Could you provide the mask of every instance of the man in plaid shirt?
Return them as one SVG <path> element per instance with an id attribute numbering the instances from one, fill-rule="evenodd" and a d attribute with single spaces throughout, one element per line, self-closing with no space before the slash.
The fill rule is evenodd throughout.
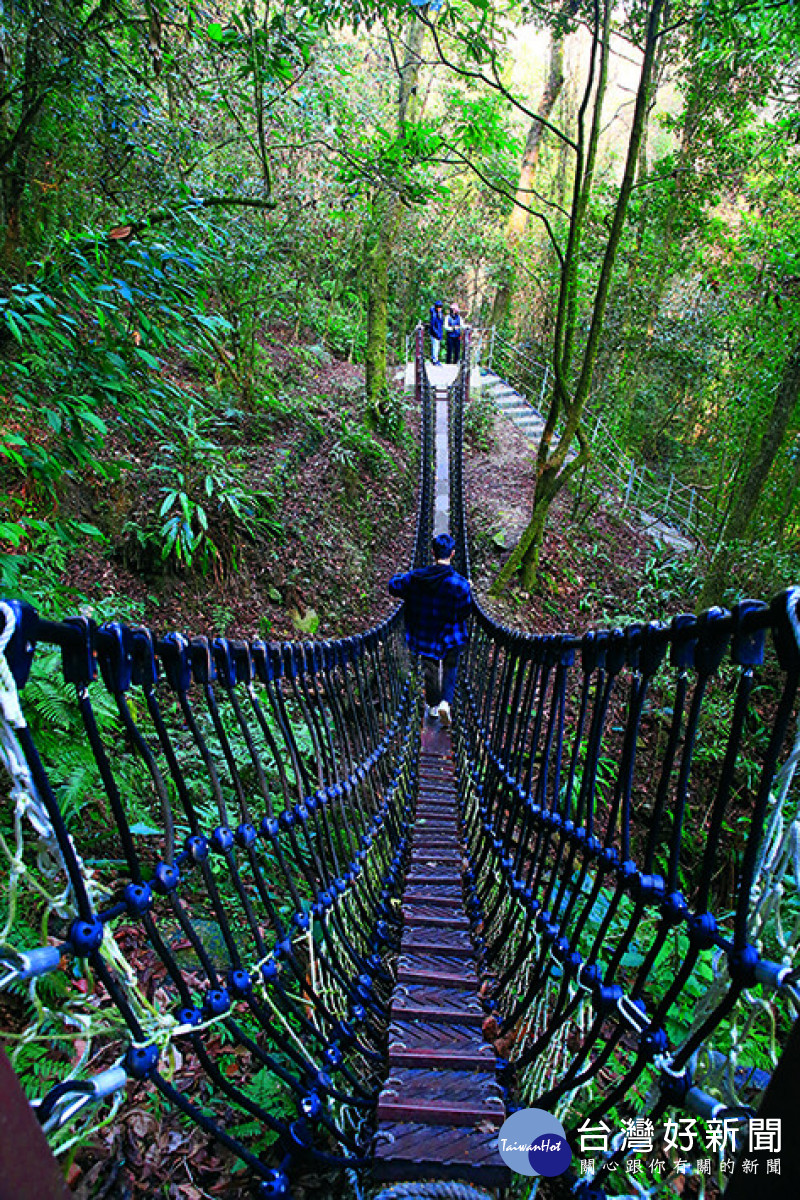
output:
<path id="1" fill-rule="evenodd" d="M 433 538 L 432 545 L 434 564 L 395 576 L 388 583 L 389 592 L 403 600 L 407 642 L 411 653 L 421 656 L 422 662 L 426 704 L 431 718 L 438 717 L 443 725 L 450 725 L 459 653 L 468 638 L 467 621 L 472 602 L 470 583 L 451 565 L 456 545 L 450 534 L 442 533 Z"/>

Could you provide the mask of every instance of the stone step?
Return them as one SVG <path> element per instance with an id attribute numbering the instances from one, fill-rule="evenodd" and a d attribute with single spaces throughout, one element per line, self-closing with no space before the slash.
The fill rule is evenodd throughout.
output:
<path id="1" fill-rule="evenodd" d="M 523 399 L 516 393 L 509 392 L 498 395 L 491 396 L 492 403 L 503 412 L 507 413 L 508 411 L 523 407 L 524 403 Z"/>

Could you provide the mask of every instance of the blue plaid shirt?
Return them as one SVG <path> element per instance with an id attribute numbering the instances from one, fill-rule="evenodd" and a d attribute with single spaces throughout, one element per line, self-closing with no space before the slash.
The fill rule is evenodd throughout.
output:
<path id="1" fill-rule="evenodd" d="M 467 621 L 472 603 L 470 583 L 449 565 L 435 564 L 394 576 L 388 583 L 388 592 L 403 599 L 407 643 L 412 653 L 440 659 L 450 650 L 464 645 L 468 638 Z"/>

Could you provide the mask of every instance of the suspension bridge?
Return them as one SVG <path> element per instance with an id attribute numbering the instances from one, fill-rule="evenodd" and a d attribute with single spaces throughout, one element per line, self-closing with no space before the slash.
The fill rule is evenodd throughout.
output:
<path id="1" fill-rule="evenodd" d="M 255 1195 L 287 1197 L 310 1172 L 327 1171 L 351 1196 L 495 1196 L 514 1182 L 497 1146 L 506 1115 L 527 1107 L 552 1112 L 566 1129 L 574 1160 L 562 1183 L 576 1195 L 666 1195 L 690 1185 L 750 1196 L 759 1170 L 759 1195 L 796 1196 L 800 1169 L 791 1080 L 797 1076 L 797 946 L 800 939 L 797 694 L 800 677 L 799 591 L 792 589 L 770 601 L 575 636 L 529 636 L 501 625 L 478 603 L 460 670 L 452 732 L 425 718 L 418 667 L 406 654 L 399 611 L 365 634 L 319 643 L 213 640 L 73 617 L 54 623 L 13 599 L 0 605 L 0 748 L 7 778 L 0 843 L 6 909 L 0 941 L 0 985 L 26 997 L 31 1022 L 9 1045 L 12 1066 L 64 1035 L 80 1042 L 56 1086 L 22 1103 L 1 1062 L 0 1197 L 37 1200 L 66 1194 L 40 1130 L 58 1154 L 118 1111 L 129 1088 L 145 1084 L 247 1167 Z M 433 530 L 449 525 L 458 543 L 457 568 L 469 575 L 469 541 L 462 478 L 462 424 L 471 378 L 464 368 L 447 391 L 425 373 L 421 331 L 416 340 L 415 398 L 421 411 L 422 448 L 414 564 L 424 564 Z M 27 724 L 25 696 L 42 675 L 55 683 L 89 764 L 82 804 L 104 814 L 102 856 L 86 841 L 88 822 L 63 811 L 65 765 L 46 729 Z M 95 1010 L 54 999 L 50 980 L 65 969 L 92 981 Z"/>

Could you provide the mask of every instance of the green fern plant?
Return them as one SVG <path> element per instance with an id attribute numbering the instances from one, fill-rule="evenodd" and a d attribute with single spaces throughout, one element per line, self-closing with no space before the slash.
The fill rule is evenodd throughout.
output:
<path id="1" fill-rule="evenodd" d="M 39 650 L 31 676 L 24 690 L 22 704 L 37 747 L 46 766 L 60 810 L 69 827 L 80 817 L 83 821 L 96 819 L 106 813 L 105 794 L 97 767 L 75 699 L 75 687 L 64 682 L 56 650 Z M 150 789 L 143 785 L 144 772 L 133 754 L 125 750 L 120 719 L 114 700 L 99 682 L 90 686 L 89 692 L 96 721 L 105 744 L 114 746 L 115 772 L 123 792 L 132 802 L 131 820 L 149 817 L 149 809 L 142 805 L 142 796 L 150 796 Z"/>
<path id="2" fill-rule="evenodd" d="M 288 1086 L 267 1068 L 263 1068 L 254 1075 L 251 1081 L 242 1087 L 243 1094 L 252 1102 L 270 1113 L 275 1119 L 289 1121 L 297 1117 L 296 1101 Z M 258 1139 L 259 1147 L 269 1147 L 277 1140 L 278 1134 L 264 1125 L 261 1121 L 248 1116 L 240 1122 L 228 1128 L 228 1132 L 240 1139 L 245 1140 Z"/>

